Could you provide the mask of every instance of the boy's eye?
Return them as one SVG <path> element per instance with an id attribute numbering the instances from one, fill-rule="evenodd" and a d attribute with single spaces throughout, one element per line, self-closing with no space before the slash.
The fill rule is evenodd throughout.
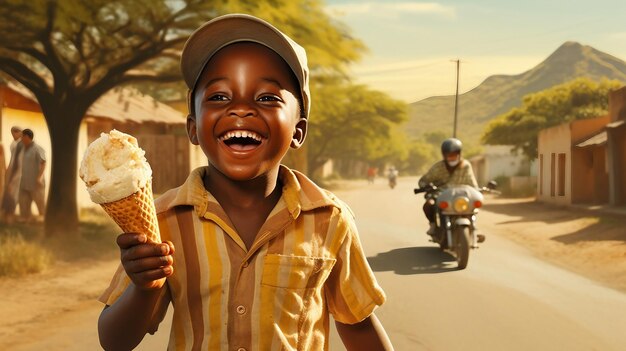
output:
<path id="1" fill-rule="evenodd" d="M 259 96 L 258 101 L 263 102 L 269 102 L 282 101 L 279 97 L 272 95 L 264 95 L 260 97 Z"/>
<path id="2" fill-rule="evenodd" d="M 228 97 L 224 95 L 220 94 L 216 94 L 209 96 L 207 99 L 207 101 L 227 101 L 228 99 Z"/>

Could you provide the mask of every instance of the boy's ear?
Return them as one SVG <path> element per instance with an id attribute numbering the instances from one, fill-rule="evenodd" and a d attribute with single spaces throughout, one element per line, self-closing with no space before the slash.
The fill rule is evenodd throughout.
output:
<path id="1" fill-rule="evenodd" d="M 195 145 L 198 145 L 199 143 L 197 135 L 196 123 L 195 116 L 191 115 L 187 115 L 187 120 L 186 127 L 188 136 L 191 143 Z"/>
<path id="2" fill-rule="evenodd" d="M 301 147 L 306 137 L 308 122 L 306 118 L 300 118 L 295 127 L 290 147 L 294 149 L 297 149 Z"/>

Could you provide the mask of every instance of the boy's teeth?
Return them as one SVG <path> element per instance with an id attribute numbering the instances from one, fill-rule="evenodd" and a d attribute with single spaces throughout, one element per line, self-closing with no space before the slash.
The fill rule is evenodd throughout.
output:
<path id="1" fill-rule="evenodd" d="M 232 132 L 228 132 L 222 137 L 220 138 L 223 140 L 227 140 L 235 137 L 240 138 L 251 138 L 258 141 L 261 141 L 261 136 L 253 132 L 249 131 L 230 131 Z"/>

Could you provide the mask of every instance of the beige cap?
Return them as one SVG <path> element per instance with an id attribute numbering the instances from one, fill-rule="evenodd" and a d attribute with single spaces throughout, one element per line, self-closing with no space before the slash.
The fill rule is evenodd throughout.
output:
<path id="1" fill-rule="evenodd" d="M 181 59 L 181 69 L 183 77 L 191 92 L 194 88 L 206 64 L 214 54 L 222 48 L 235 42 L 248 41 L 259 43 L 271 49 L 284 59 L 295 75 L 299 83 L 303 106 L 302 107 L 308 119 L 310 108 L 309 73 L 307 63 L 306 50 L 269 23 L 256 17 L 245 14 L 230 14 L 215 18 L 203 25 L 191 34 L 183 49 Z"/>

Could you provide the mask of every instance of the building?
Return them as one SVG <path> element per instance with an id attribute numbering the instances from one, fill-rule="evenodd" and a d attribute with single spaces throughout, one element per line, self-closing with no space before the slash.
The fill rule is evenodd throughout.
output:
<path id="1" fill-rule="evenodd" d="M 607 162 L 609 177 L 609 204 L 616 206 L 626 205 L 626 87 L 622 88 L 609 94 L 609 113 L 611 121 L 606 127 L 607 139 Z"/>
<path id="2" fill-rule="evenodd" d="M 626 204 L 626 145 L 626 86 L 609 94 L 609 115 L 601 117 L 574 121 L 543 130 L 538 135 L 538 162 L 539 166 L 537 196 L 540 201 L 566 205 L 573 204 L 602 204 L 621 205 Z"/>
<path id="3" fill-rule="evenodd" d="M 477 181 L 480 186 L 485 186 L 489 181 L 497 178 L 506 177 L 510 179 L 514 177 L 519 184 L 523 180 L 530 182 L 529 178 L 533 173 L 532 164 L 522 155 L 512 153 L 511 146 L 497 145 L 486 145 L 484 151 L 479 155 L 474 156 L 469 159 L 471 163 Z"/>
<path id="4" fill-rule="evenodd" d="M 88 144 L 97 138 L 101 133 L 116 129 L 137 137 L 139 144 L 146 152 L 146 157 L 153 169 L 153 189 L 157 194 L 168 189 L 182 184 L 191 169 L 206 163 L 206 159 L 199 148 L 190 144 L 186 134 L 186 120 L 184 114 L 135 90 L 123 88 L 116 88 L 103 96 L 91 106 L 81 124 L 78 143 L 79 164 Z M 12 139 L 10 131 L 12 125 L 32 129 L 35 135 L 34 140 L 46 150 L 48 159 L 63 155 L 50 155 L 51 144 L 47 125 L 35 98 L 28 90 L 20 85 L 11 82 L 0 86 L 0 143 L 4 156 L 4 164 L 0 164 L 2 170 L 6 169 L 10 155 L 8 150 Z M 82 180 L 77 179 L 77 199 L 79 207 L 93 206 Z M 49 185 L 51 162 L 46 168 L 47 183 Z"/>

